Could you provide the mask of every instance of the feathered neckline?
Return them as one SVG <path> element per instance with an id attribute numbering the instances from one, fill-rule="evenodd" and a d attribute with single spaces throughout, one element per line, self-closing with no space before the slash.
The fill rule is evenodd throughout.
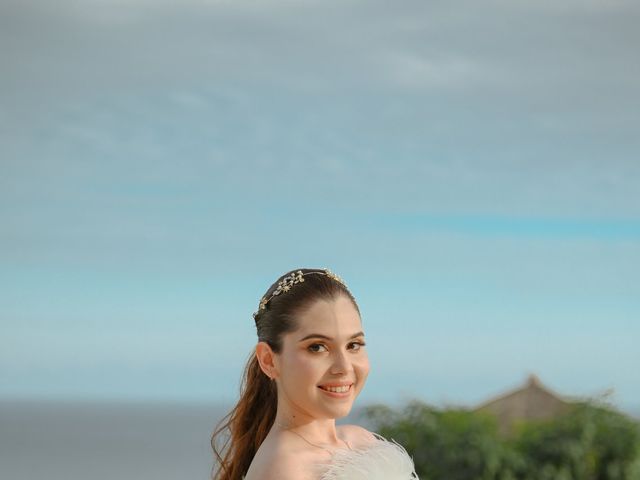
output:
<path id="1" fill-rule="evenodd" d="M 342 449 L 335 451 L 329 463 L 317 466 L 319 473 L 319 480 L 418 480 L 412 459 L 404 448 L 394 440 L 389 441 L 380 435 L 374 433 L 375 440 L 365 446 L 356 448 L 352 450 Z"/>

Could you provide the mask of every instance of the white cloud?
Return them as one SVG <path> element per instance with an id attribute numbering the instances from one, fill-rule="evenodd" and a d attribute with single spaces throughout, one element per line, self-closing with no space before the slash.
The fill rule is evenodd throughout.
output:
<path id="1" fill-rule="evenodd" d="M 513 8 L 533 11 L 537 10 L 552 13 L 559 13 L 574 14 L 578 12 L 601 12 L 627 10 L 638 6 L 636 0 L 565 0 L 561 1 L 549 0 L 493 0 L 491 3 L 500 7 Z"/>
<path id="2" fill-rule="evenodd" d="M 438 58 L 428 58 L 424 56 L 406 51 L 395 51 L 380 55 L 382 62 L 381 71 L 389 80 L 391 84 L 398 88 L 419 89 L 437 88 L 442 89 L 455 89 L 463 87 L 472 87 L 476 84 L 489 82 L 494 74 L 488 69 L 469 58 L 457 55 L 445 56 Z"/>

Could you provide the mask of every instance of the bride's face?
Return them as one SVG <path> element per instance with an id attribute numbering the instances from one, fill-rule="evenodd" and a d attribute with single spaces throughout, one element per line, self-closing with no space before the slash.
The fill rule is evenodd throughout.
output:
<path id="1" fill-rule="evenodd" d="M 342 295 L 332 300 L 318 300 L 297 317 L 298 329 L 283 336 L 282 351 L 274 357 L 278 371 L 278 394 L 288 407 L 298 412 L 314 418 L 340 418 L 348 414 L 355 399 L 362 389 L 369 371 L 369 362 L 364 343 L 364 336 L 360 316 L 350 300 Z"/>

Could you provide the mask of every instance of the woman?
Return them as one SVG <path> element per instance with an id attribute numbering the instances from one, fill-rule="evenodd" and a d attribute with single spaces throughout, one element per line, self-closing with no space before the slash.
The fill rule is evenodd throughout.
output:
<path id="1" fill-rule="evenodd" d="M 355 300 L 342 279 L 326 269 L 298 269 L 284 274 L 266 291 L 254 315 L 259 340 L 245 369 L 239 402 L 223 420 L 212 436 L 212 445 L 221 468 L 214 474 L 214 480 L 313 480 L 364 479 L 407 480 L 416 478 L 411 459 L 402 447 L 355 425 L 336 426 L 335 419 L 347 416 L 370 371 L 359 310 Z"/>

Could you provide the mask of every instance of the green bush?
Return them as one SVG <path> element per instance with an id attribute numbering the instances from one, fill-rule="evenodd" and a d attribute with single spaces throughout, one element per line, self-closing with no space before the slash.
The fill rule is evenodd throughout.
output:
<path id="1" fill-rule="evenodd" d="M 514 442 L 514 447 L 527 458 L 529 471 L 533 478 L 542 478 L 543 471 L 567 471 L 568 478 L 576 480 L 632 480 L 634 462 L 638 459 L 640 440 L 640 431 L 636 422 L 617 412 L 601 406 L 586 403 L 575 405 L 570 412 L 551 421 L 523 424 Z"/>
<path id="2" fill-rule="evenodd" d="M 522 423 L 510 437 L 500 437 L 495 418 L 489 414 L 457 409 L 440 409 L 414 400 L 401 409 L 395 410 L 383 405 L 371 406 L 364 412 L 379 433 L 402 444 L 412 456 L 421 480 L 640 480 L 640 431 L 637 422 L 613 410 L 590 403 L 578 404 L 567 413 L 551 421 Z"/>

